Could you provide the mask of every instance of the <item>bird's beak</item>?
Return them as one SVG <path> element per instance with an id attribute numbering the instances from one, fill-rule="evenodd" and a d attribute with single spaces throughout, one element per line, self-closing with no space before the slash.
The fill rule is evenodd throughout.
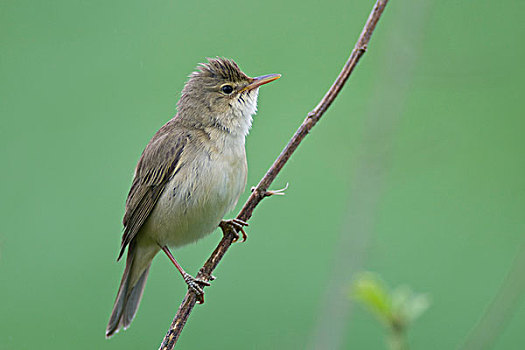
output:
<path id="1" fill-rule="evenodd" d="M 258 76 L 260 77 L 251 78 L 251 80 L 249 84 L 243 88 L 240 92 L 253 90 L 253 89 L 257 88 L 262 85 L 269 83 L 280 78 L 282 76 L 279 74 L 268 74 L 270 75 Z"/>

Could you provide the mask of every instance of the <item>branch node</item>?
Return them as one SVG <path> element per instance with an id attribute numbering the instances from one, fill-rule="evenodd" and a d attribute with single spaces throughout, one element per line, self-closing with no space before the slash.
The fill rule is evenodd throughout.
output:
<path id="1" fill-rule="evenodd" d="M 281 189 L 277 190 L 268 190 L 260 189 L 256 187 L 251 187 L 250 191 L 252 192 L 256 192 L 260 198 L 271 197 L 269 196 L 278 195 L 284 195 L 287 188 L 288 188 L 289 184 L 287 183 L 285 187 Z"/>
<path id="2" fill-rule="evenodd" d="M 362 54 L 366 52 L 368 48 L 369 47 L 365 44 L 362 45 L 355 48 Z"/>
<path id="3" fill-rule="evenodd" d="M 288 189 L 289 183 L 287 183 L 284 188 L 278 190 L 274 190 L 266 191 L 265 194 L 265 198 L 266 196 L 281 195 L 285 195 L 285 191 Z"/>

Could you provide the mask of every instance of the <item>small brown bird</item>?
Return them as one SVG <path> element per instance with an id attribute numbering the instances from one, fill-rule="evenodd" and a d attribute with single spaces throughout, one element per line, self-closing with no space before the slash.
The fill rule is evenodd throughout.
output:
<path id="1" fill-rule="evenodd" d="M 164 251 L 179 271 L 190 288 L 202 297 L 202 286 L 210 284 L 195 278 L 185 272 L 172 255 L 168 247 L 178 247 L 198 240 L 216 229 L 226 213 L 233 209 L 246 185 L 247 169 L 245 149 L 245 138 L 251 128 L 252 118 L 257 109 L 258 87 L 279 78 L 279 73 L 252 78 L 244 74 L 233 60 L 218 58 L 201 65 L 189 77 L 177 106 L 178 111 L 175 117 L 162 126 L 149 142 L 139 159 L 126 203 L 123 222 L 124 228 L 119 260 L 128 247 L 126 265 L 113 309 L 106 331 L 106 337 L 110 337 L 122 328 L 126 329 L 134 318 L 141 299 L 152 260 L 160 250 Z"/>

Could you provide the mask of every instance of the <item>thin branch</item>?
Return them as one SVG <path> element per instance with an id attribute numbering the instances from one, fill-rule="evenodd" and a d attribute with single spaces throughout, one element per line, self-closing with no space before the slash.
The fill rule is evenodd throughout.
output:
<path id="1" fill-rule="evenodd" d="M 263 199 L 269 195 L 268 188 L 302 141 L 319 120 L 335 99 L 360 59 L 366 51 L 369 41 L 379 19 L 383 12 L 388 0 L 378 0 L 371 12 L 360 36 L 345 65 L 333 84 L 318 105 L 311 111 L 273 164 L 255 188 L 236 218 L 246 223 L 251 217 L 255 208 Z M 197 301 L 196 295 L 192 291 L 188 291 L 179 308 L 169 329 L 160 346 L 160 350 L 171 350 L 175 345 L 191 312 Z M 232 226 L 225 226 L 223 230 L 224 236 L 214 251 L 196 276 L 209 282 L 212 273 L 234 240 L 237 235 Z"/>
<path id="2" fill-rule="evenodd" d="M 523 278 L 525 271 L 525 240 L 521 245 L 519 250 L 502 284 L 478 322 L 468 335 L 463 344 L 459 349 L 468 350 L 493 349 L 494 345 L 505 329 L 510 319 L 515 315 L 518 310 L 519 303 L 522 301 L 525 294 L 525 282 Z"/>

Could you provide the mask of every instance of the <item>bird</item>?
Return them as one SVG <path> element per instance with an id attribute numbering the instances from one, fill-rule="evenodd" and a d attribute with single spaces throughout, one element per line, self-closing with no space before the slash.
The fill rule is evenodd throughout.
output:
<path id="1" fill-rule="evenodd" d="M 170 250 L 196 241 L 213 232 L 219 225 L 230 224 L 241 231 L 245 223 L 238 220 L 223 220 L 224 216 L 234 208 L 246 185 L 247 169 L 245 139 L 252 125 L 252 116 L 256 113 L 259 87 L 280 78 L 281 74 L 270 74 L 253 78 L 246 75 L 232 59 L 216 57 L 198 65 L 183 87 L 175 116 L 156 132 L 145 148 L 139 159 L 125 206 L 123 221 L 124 228 L 118 261 L 127 249 L 126 265 L 106 330 L 106 338 L 110 337 L 121 329 L 127 329 L 134 318 L 141 300 L 151 264 L 158 252 L 163 251 L 173 263 L 190 289 L 194 291 L 203 303 L 203 287 L 210 284 L 206 281 L 197 279 L 186 272 L 176 260 Z"/>

